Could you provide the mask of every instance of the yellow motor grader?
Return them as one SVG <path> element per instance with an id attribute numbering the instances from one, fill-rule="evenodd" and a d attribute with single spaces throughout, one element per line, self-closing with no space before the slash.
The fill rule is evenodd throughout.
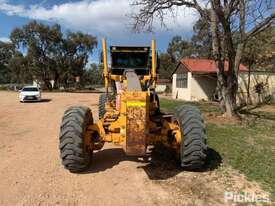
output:
<path id="1" fill-rule="evenodd" d="M 103 59 L 103 73 L 106 92 L 100 95 L 98 108 L 99 120 L 94 123 L 92 112 L 89 107 L 81 106 L 77 106 L 69 107 L 64 113 L 60 130 L 59 143 L 60 154 L 64 167 L 71 172 L 82 172 L 89 166 L 93 151 L 102 149 L 105 142 L 110 142 L 121 145 L 126 155 L 141 157 L 147 155 L 147 146 L 160 144 L 174 150 L 180 162 L 181 167 L 189 170 L 198 169 L 204 165 L 207 147 L 206 142 L 205 126 L 199 110 L 195 107 L 191 106 L 181 106 L 177 108 L 175 115 L 161 113 L 158 95 L 155 93 L 158 63 L 155 41 L 153 39 L 151 47 L 117 46 L 110 46 L 110 69 L 108 65 L 106 40 L 102 39 Z"/>

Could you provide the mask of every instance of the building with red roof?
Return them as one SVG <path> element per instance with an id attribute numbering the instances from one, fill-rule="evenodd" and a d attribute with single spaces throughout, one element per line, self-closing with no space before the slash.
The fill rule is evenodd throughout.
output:
<path id="1" fill-rule="evenodd" d="M 218 69 L 214 61 L 215 60 L 203 59 L 193 59 L 187 58 L 181 60 L 178 64 L 173 73 L 172 78 L 173 76 L 172 85 L 172 94 L 173 98 L 186 100 L 189 101 L 210 100 L 214 100 L 216 96 L 216 92 L 217 74 Z M 240 65 L 239 73 L 248 73 L 248 69 L 244 65 Z M 228 63 L 229 62 L 225 61 L 225 73 L 228 69 Z"/>
<path id="2" fill-rule="evenodd" d="M 189 59 L 182 59 L 179 63 L 176 69 L 176 70 L 180 67 L 184 67 L 189 71 L 193 73 L 200 74 L 216 74 L 218 69 L 214 61 L 215 60 L 203 59 L 191 59 L 187 58 Z M 248 72 L 248 70 L 245 66 L 241 64 L 239 70 L 241 72 Z M 228 71 L 228 61 L 224 61 L 225 71 Z"/>

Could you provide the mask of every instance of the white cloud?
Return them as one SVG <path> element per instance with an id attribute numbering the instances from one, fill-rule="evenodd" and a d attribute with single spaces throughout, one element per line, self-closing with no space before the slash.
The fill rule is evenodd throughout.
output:
<path id="1" fill-rule="evenodd" d="M 24 6 L 20 5 L 16 5 L 8 4 L 6 1 L 2 0 L 0 2 L 0 10 L 4 12 L 9 15 L 16 15 L 23 14 L 25 10 Z"/>
<path id="2" fill-rule="evenodd" d="M 4 0 L 0 1 L 0 11 L 10 15 L 25 17 L 32 19 L 44 20 L 59 23 L 63 26 L 68 29 L 85 31 L 90 33 L 110 37 L 117 38 L 127 37 L 130 32 L 129 26 L 132 21 L 128 15 L 133 9 L 130 5 L 130 0 L 124 0 L 84 0 L 76 2 L 70 2 L 46 8 L 40 5 L 33 5 L 28 7 L 21 5 L 17 5 L 11 4 Z M 190 31 L 197 17 L 192 10 L 187 10 L 179 9 L 175 18 L 171 17 L 167 18 L 166 24 L 168 29 L 176 34 L 181 34 L 185 31 Z M 156 33 L 163 33 L 167 32 L 167 29 L 156 26 Z"/>
<path id="3" fill-rule="evenodd" d="M 11 40 L 7 37 L 0 37 L 0 41 L 5 42 L 11 42 Z"/>

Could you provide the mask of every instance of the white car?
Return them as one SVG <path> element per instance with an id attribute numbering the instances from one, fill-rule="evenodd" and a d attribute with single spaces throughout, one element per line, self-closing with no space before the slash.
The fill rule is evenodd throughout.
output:
<path id="1" fill-rule="evenodd" d="M 39 88 L 35 86 L 26 86 L 22 88 L 19 92 L 19 98 L 20 102 L 31 101 L 41 101 L 41 92 Z"/>

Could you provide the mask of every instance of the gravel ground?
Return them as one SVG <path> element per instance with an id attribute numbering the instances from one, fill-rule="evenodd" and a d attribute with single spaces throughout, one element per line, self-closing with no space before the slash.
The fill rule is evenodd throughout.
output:
<path id="1" fill-rule="evenodd" d="M 63 168 L 59 159 L 58 140 L 59 127 L 64 110 L 70 105 L 89 105 L 94 113 L 95 120 L 97 117 L 97 108 L 98 94 L 52 93 L 43 93 L 43 101 L 38 103 L 19 103 L 17 93 L 11 92 L 0 92 L 0 182 L 0 205 L 77 205 L 133 205 L 233 205 L 224 201 L 224 191 L 233 189 L 238 191 L 248 187 L 250 190 L 264 193 L 256 183 L 248 182 L 243 176 L 228 168 L 208 170 L 203 172 L 182 172 L 173 161 L 162 154 L 154 154 L 150 162 L 145 162 L 141 160 L 126 158 L 121 149 L 110 144 L 106 144 L 103 150 L 95 153 L 90 169 L 82 174 L 72 174 Z"/>

